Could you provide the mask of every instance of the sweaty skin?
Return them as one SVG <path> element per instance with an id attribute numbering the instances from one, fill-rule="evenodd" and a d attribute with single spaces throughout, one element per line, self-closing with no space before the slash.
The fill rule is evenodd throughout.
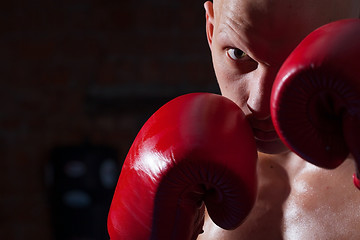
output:
<path id="1" fill-rule="evenodd" d="M 313 30 L 327 23 L 344 18 L 360 17 L 360 0 L 214 0 L 214 4 L 209 1 L 205 3 L 206 17 L 206 30 L 216 75 L 222 94 L 237 103 L 245 113 L 253 129 L 259 153 L 258 170 L 259 183 L 257 200 L 252 211 L 244 223 L 237 230 L 227 231 L 218 228 L 207 215 L 203 233 L 197 239 L 202 240 L 281 239 L 297 240 L 304 239 L 360 239 L 360 193 L 353 185 L 351 177 L 355 169 L 351 156 L 336 170 L 326 170 L 318 168 L 306 162 L 287 149 L 281 142 L 275 132 L 271 121 L 269 108 L 271 88 L 276 74 L 284 60 L 302 39 Z"/>

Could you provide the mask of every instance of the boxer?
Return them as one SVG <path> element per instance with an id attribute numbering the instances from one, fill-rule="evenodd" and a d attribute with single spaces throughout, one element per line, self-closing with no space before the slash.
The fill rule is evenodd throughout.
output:
<path id="1" fill-rule="evenodd" d="M 358 18 L 360 14 L 360 1 L 355 0 L 224 0 L 214 0 L 205 2 L 206 22 L 206 31 L 216 75 L 222 94 L 232 100 L 242 109 L 251 125 L 259 153 L 258 166 L 258 193 L 254 207 L 242 225 L 231 231 L 220 228 L 206 215 L 203 233 L 197 238 L 201 240 L 279 239 L 360 239 L 358 224 L 360 220 L 360 194 L 349 177 L 356 170 L 351 156 L 346 158 L 341 165 L 334 169 L 324 169 L 306 161 L 286 147 L 277 134 L 271 119 L 270 108 L 270 97 L 274 81 L 279 70 L 285 60 L 295 48 L 305 37 L 316 29 L 330 22 L 348 18 Z M 306 130 L 299 127 L 297 131 L 301 132 Z"/>

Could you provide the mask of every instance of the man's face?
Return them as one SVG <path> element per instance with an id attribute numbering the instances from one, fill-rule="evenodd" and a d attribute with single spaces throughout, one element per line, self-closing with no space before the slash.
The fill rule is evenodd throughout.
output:
<path id="1" fill-rule="evenodd" d="M 222 94 L 237 103 L 245 113 L 252 127 L 259 151 L 267 153 L 279 153 L 287 150 L 275 132 L 270 115 L 270 97 L 272 85 L 278 70 L 285 59 L 303 38 L 316 28 L 329 22 L 348 17 L 357 17 L 358 9 L 354 11 L 354 0 L 240 0 L 214 0 L 214 5 L 210 2 L 205 3 L 207 23 L 206 23 L 208 39 L 212 54 L 214 68 Z"/>

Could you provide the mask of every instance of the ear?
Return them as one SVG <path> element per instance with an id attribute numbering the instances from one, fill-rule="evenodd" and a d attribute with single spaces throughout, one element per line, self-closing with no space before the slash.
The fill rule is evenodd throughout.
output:
<path id="1" fill-rule="evenodd" d="M 206 1 L 204 4 L 204 6 L 206 14 L 206 30 L 207 38 L 210 49 L 212 48 L 212 42 L 214 27 L 214 14 L 213 3 L 210 1 Z"/>

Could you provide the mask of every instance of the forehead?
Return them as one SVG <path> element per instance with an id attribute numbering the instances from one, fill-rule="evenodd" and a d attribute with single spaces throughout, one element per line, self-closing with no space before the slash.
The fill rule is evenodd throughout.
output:
<path id="1" fill-rule="evenodd" d="M 329 20 L 319 15 L 318 7 L 323 7 L 319 1 L 313 0 L 232 0 L 214 0 L 215 19 L 217 27 L 214 31 L 222 36 L 230 38 L 233 44 L 237 44 L 256 58 L 265 62 L 270 62 L 275 60 L 282 61 L 299 42 L 304 37 L 312 30 Z"/>

